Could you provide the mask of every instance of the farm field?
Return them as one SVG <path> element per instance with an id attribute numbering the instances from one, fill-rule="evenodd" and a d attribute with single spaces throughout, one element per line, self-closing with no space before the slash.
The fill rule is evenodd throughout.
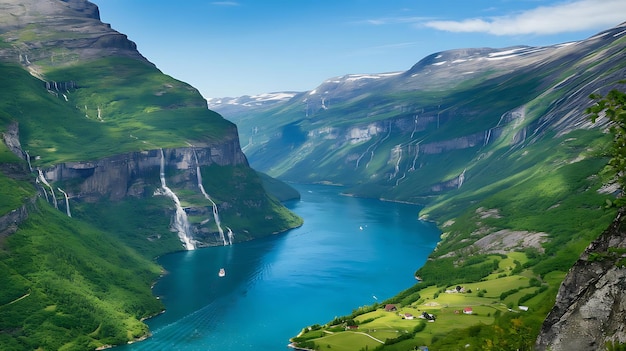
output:
<path id="1" fill-rule="evenodd" d="M 437 335 L 445 334 L 479 325 L 492 325 L 497 317 L 507 314 L 514 318 L 530 313 L 536 304 L 540 304 L 549 290 L 548 286 L 557 286 L 563 277 L 563 273 L 545 276 L 543 280 L 527 269 L 516 269 L 528 260 L 524 252 L 512 252 L 505 256 L 488 256 L 485 260 L 498 260 L 497 269 L 478 282 L 454 284 L 446 287 L 435 285 L 420 287 L 416 300 L 402 303 L 386 302 L 353 312 L 352 316 L 337 319 L 323 326 L 316 325 L 305 328 L 301 334 L 292 340 L 304 349 L 329 349 L 337 351 L 353 351 L 358 344 L 357 350 L 372 350 L 379 346 L 409 341 L 411 345 L 430 344 Z"/>

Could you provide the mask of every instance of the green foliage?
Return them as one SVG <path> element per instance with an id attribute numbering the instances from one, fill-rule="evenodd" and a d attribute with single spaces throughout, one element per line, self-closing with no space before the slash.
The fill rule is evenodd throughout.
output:
<path id="1" fill-rule="evenodd" d="M 27 203 L 29 198 L 33 197 L 35 191 L 31 185 L 27 181 L 21 180 L 17 180 L 6 175 L 0 169 L 0 188 L 2 189 L 2 193 L 0 197 L 0 215 L 1 217 L 9 212 L 17 209 L 24 204 Z M 0 144 L 0 147 L 4 144 Z"/>
<path id="2" fill-rule="evenodd" d="M 234 125 L 206 108 L 206 102 L 195 88 L 163 74 L 153 66 L 145 62 L 127 58 L 106 58 L 93 61 L 77 63 L 67 67 L 50 69 L 46 74 L 47 81 L 74 82 L 76 87 L 63 91 L 48 91 L 42 81 L 31 76 L 20 67 L 0 63 L 0 72 L 5 83 L 0 88 L 0 129 L 12 121 L 19 121 L 22 145 L 33 157 L 33 162 L 38 165 L 55 164 L 66 161 L 93 160 L 125 152 L 162 147 L 187 147 L 189 143 L 211 143 L 227 137 L 236 138 L 236 130 Z"/>
<path id="3" fill-rule="evenodd" d="M 150 285 L 158 276 L 160 269 L 157 265 L 126 247 L 114 238 L 90 225 L 68 217 L 41 201 L 37 205 L 38 210 L 31 212 L 26 222 L 22 223 L 19 231 L 7 238 L 4 251 L 0 252 L 0 281 L 4 282 L 0 297 L 0 349 L 91 349 L 108 344 L 119 344 L 146 334 L 148 329 L 140 320 L 159 312 L 163 306 L 151 294 Z"/>
<path id="4" fill-rule="evenodd" d="M 274 197 L 281 202 L 283 202 L 300 198 L 300 195 L 296 189 L 292 187 L 288 184 L 277 179 L 271 177 L 261 172 L 257 172 L 262 182 L 263 186 L 266 192 Z"/>
<path id="5" fill-rule="evenodd" d="M 493 261 L 487 259 L 492 256 L 484 255 L 478 255 L 473 257 L 470 261 L 459 264 L 456 263 L 457 259 L 453 258 L 441 258 L 429 262 L 417 271 L 414 275 L 422 277 L 423 284 L 445 286 L 450 286 L 465 282 L 475 282 L 481 280 L 493 272 L 495 266 L 497 266 L 497 260 Z M 476 263 L 478 259 L 481 263 Z"/>
<path id="6" fill-rule="evenodd" d="M 626 351 L 626 343 L 622 343 L 615 341 L 611 342 L 607 342 L 605 346 L 607 351 Z"/>
<path id="7" fill-rule="evenodd" d="M 610 131 L 613 137 L 613 142 L 609 151 L 610 157 L 609 165 L 614 173 L 622 190 L 626 188 L 626 93 L 613 88 L 604 98 L 598 94 L 591 95 L 591 99 L 595 100 L 595 104 L 585 110 L 594 124 L 603 114 L 609 120 L 610 126 Z M 618 200 L 620 206 L 624 204 L 624 200 Z M 625 80 L 620 83 L 626 83 Z"/>

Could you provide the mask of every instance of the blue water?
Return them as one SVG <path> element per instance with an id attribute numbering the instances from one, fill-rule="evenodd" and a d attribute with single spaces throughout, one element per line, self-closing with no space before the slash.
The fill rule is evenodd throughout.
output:
<path id="1" fill-rule="evenodd" d="M 339 195 L 340 188 L 320 185 L 297 186 L 302 196 L 301 200 L 287 203 L 287 207 L 305 219 L 303 226 L 283 234 L 225 247 L 215 247 L 166 255 L 158 260 L 168 273 L 154 286 L 154 294 L 162 299 L 167 309 L 165 313 L 148 321 L 154 336 L 142 342 L 117 348 L 121 350 L 202 350 L 230 351 L 263 350 L 287 350 L 288 339 L 298 334 L 302 327 L 317 323 L 323 324 L 338 316 L 350 314 L 353 309 L 387 299 L 416 283 L 413 274 L 424 262 L 437 243 L 440 233 L 435 225 L 417 220 L 418 206 L 349 197 Z M 223 267 L 226 271 L 226 277 L 218 277 L 218 270 Z"/>

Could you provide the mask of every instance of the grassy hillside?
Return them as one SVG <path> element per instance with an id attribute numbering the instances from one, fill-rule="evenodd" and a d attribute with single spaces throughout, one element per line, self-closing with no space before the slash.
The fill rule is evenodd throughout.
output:
<path id="1" fill-rule="evenodd" d="M 604 171 L 607 159 L 604 155 L 611 138 L 596 131 L 581 130 L 518 150 L 494 155 L 489 162 L 478 162 L 475 168 L 481 170 L 463 191 L 450 192 L 439 201 L 423 210 L 422 216 L 436 218 L 443 230 L 442 241 L 425 265 L 415 273 L 422 281 L 384 303 L 355 310 L 351 316 L 342 317 L 323 326 L 316 326 L 293 340 L 309 348 L 340 350 L 405 350 L 424 345 L 441 350 L 531 350 L 545 316 L 553 306 L 557 290 L 565 274 L 587 245 L 605 229 L 615 216 L 616 209 L 604 207 L 607 199 L 613 199 L 614 195 L 598 191 L 610 180 Z M 438 317 L 431 323 L 421 319 L 407 320 L 402 317 L 406 312 L 419 317 L 424 311 Z M 386 312 L 383 308 L 386 303 L 396 304 L 398 312 Z M 504 234 L 517 235 L 507 246 L 502 243 Z M 538 239 L 537 245 L 525 244 L 524 239 L 532 237 Z M 464 293 L 446 293 L 446 290 L 455 290 L 457 285 L 463 287 Z M 460 312 L 467 306 L 475 312 L 469 316 Z M 493 246 L 478 240 L 491 236 Z M 358 325 L 358 330 L 344 328 L 353 323 Z M 369 334 L 382 342 L 354 332 Z M 520 310 L 518 306 L 528 307 L 527 311 Z"/>
<path id="2" fill-rule="evenodd" d="M 569 48 L 559 48 L 531 64 L 520 58 L 519 65 L 506 72 L 498 64 L 471 79 L 458 77 L 456 85 L 444 91 L 425 86 L 405 91 L 400 75 L 386 87 L 363 88 L 357 92 L 342 91 L 342 96 L 325 95 L 325 105 L 314 112 L 303 113 L 304 95 L 260 112 L 248 111 L 235 119 L 253 141 L 247 151 L 252 164 L 281 179 L 346 184 L 354 195 L 425 204 L 421 217 L 435 221 L 443 229 L 442 240 L 423 268 L 416 272 L 422 282 L 389 300 L 412 314 L 425 310 L 441 316 L 434 323 L 402 320 L 396 313 L 390 314 L 380 310 L 381 306 L 370 306 L 322 326 L 313 326 L 295 340 L 308 348 L 408 350 L 425 344 L 441 350 L 506 350 L 531 349 L 543 320 L 553 304 L 560 281 L 582 252 L 614 219 L 615 208 L 605 208 L 615 197 L 612 177 L 605 171 L 606 149 L 612 140 L 598 127 L 594 130 L 583 110 L 592 104 L 588 94 L 607 91 L 619 85 L 624 72 L 622 28 L 613 28 L 604 39 L 593 38 Z M 454 302 L 441 293 L 458 285 L 472 287 L 474 295 L 458 295 Z M 464 319 L 453 312 L 468 303 L 477 308 L 480 318 Z M 425 65 L 419 73 L 425 76 L 435 68 Z M 481 286 L 491 287 L 479 297 L 475 290 Z M 519 311 L 517 304 L 529 307 L 528 311 Z M 357 323 L 359 330 L 347 329 Z"/>
<path id="3" fill-rule="evenodd" d="M 118 344 L 145 335 L 147 328 L 140 320 L 160 312 L 163 306 L 151 293 L 150 286 L 158 277 L 160 269 L 156 264 L 133 251 L 109 234 L 86 223 L 72 219 L 40 200 L 31 209 L 28 220 L 21 224 L 18 231 L 4 240 L 0 246 L 0 278 L 3 288 L 0 292 L 0 348 L 4 350 L 45 349 L 66 350 L 79 350 L 92 349 L 108 344 Z"/>
<path id="4" fill-rule="evenodd" d="M 206 103 L 194 88 L 163 74 L 152 66 L 144 62 L 125 58 L 106 58 L 65 68 L 57 68 L 46 73 L 45 80 L 52 82 L 49 91 L 44 82 L 31 76 L 20 67 L 7 64 L 0 64 L 0 72 L 13 86 L 0 89 L 0 121 L 18 120 L 20 124 L 21 142 L 31 155 L 40 157 L 35 163 L 41 165 L 48 165 L 66 161 L 93 160 L 130 151 L 149 149 L 188 146 L 187 142 L 206 143 L 218 141 L 225 137 L 236 137 L 234 125 L 206 108 Z M 57 91 L 53 83 L 62 88 Z"/>

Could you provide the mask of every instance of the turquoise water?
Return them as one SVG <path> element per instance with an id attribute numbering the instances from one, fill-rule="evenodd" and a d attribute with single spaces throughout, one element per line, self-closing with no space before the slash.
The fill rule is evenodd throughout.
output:
<path id="1" fill-rule="evenodd" d="M 411 205 L 356 198 L 339 195 L 340 188 L 320 185 L 295 186 L 302 194 L 301 200 L 287 203 L 287 207 L 305 219 L 302 227 L 271 237 L 225 247 L 216 247 L 172 254 L 160 258 L 159 263 L 169 272 L 154 286 L 154 293 L 162 299 L 167 309 L 165 313 L 148 321 L 154 336 L 142 342 L 117 348 L 123 350 L 204 350 L 228 351 L 263 350 L 287 350 L 288 339 L 298 334 L 301 328 L 316 323 L 323 324 L 338 316 L 349 314 L 357 307 L 372 304 L 392 296 L 416 283 L 413 274 L 424 262 L 437 243 L 440 232 L 433 224 L 418 221 L 417 216 L 419 208 Z M 225 268 L 226 276 L 218 277 L 219 268 Z"/>

